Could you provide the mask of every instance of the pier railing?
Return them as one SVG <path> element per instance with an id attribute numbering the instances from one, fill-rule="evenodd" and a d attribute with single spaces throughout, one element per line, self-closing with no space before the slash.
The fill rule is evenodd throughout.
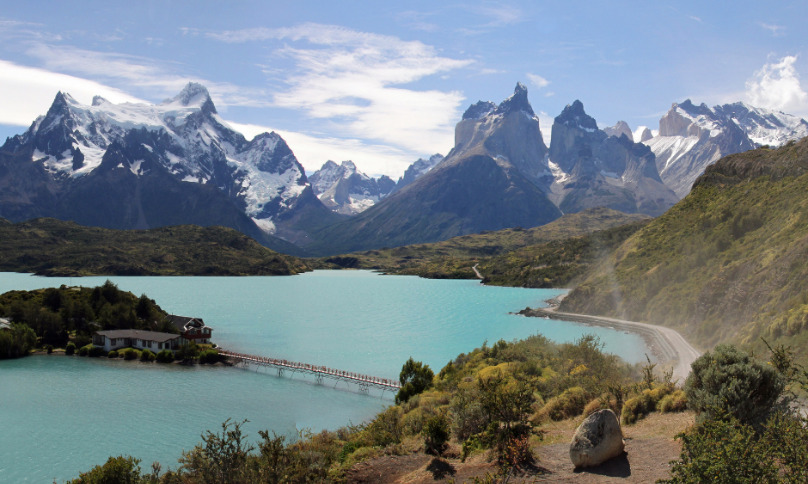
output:
<path id="1" fill-rule="evenodd" d="M 286 371 L 307 373 L 312 374 L 319 383 L 323 382 L 325 378 L 357 384 L 362 391 L 367 391 L 372 387 L 379 388 L 383 390 L 398 391 L 401 387 L 400 383 L 395 380 L 383 378 L 316 365 L 280 359 L 240 353 L 219 349 L 219 354 L 238 363 L 276 368 L 280 377 Z"/>

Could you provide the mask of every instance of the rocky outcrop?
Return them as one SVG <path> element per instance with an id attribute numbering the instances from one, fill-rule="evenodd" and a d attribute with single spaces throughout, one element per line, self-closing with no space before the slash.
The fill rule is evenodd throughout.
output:
<path id="1" fill-rule="evenodd" d="M 622 432 L 618 419 L 613 410 L 607 409 L 592 413 L 577 429 L 570 444 L 570 458 L 575 468 L 596 466 L 612 458 L 622 455 L 624 451 L 624 444 Z"/>

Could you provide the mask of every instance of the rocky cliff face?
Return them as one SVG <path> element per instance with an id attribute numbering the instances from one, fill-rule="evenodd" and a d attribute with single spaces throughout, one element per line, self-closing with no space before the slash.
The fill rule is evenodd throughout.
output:
<path id="1" fill-rule="evenodd" d="M 547 149 L 542 139 L 538 120 L 527 100 L 527 89 L 519 83 L 511 97 L 499 104 L 480 102 L 471 106 L 456 127 L 456 145 L 443 161 L 413 182 L 352 219 L 319 232 L 317 236 L 331 244 L 316 247 L 323 254 L 443 240 L 452 236 L 516 226 L 529 227 L 545 224 L 562 215 L 545 194 L 553 179 L 547 163 Z"/>
<path id="2" fill-rule="evenodd" d="M 603 206 L 629 213 L 642 213 L 658 216 L 677 201 L 675 194 L 663 184 L 657 171 L 654 154 L 646 146 L 632 141 L 628 124 L 617 130 L 619 137 L 598 129 L 596 121 L 586 113 L 580 100 L 566 107 L 554 121 L 549 152 L 550 165 L 555 171 L 555 181 L 552 186 L 553 200 L 564 212 L 577 212 L 591 207 Z"/>

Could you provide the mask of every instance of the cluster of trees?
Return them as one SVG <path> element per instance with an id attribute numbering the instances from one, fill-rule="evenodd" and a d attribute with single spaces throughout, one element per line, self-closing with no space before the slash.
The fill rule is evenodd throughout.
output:
<path id="1" fill-rule="evenodd" d="M 16 324 L 11 336 L 0 330 L 0 358 L 23 356 L 34 347 L 41 346 L 65 347 L 71 339 L 79 347 L 89 344 L 93 331 L 111 329 L 142 329 L 174 333 L 178 331 L 169 321 L 166 313 L 151 299 L 144 295 L 138 297 L 129 292 L 121 291 L 113 282 L 107 281 L 101 286 L 90 288 L 64 286 L 31 291 L 11 291 L 0 295 L 0 316 L 7 318 Z M 24 328 L 29 328 L 35 336 L 34 344 L 30 344 L 30 334 Z"/>

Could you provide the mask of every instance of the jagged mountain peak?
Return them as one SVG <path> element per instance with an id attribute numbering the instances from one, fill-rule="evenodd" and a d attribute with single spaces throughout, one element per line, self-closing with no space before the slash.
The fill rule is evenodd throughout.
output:
<path id="1" fill-rule="evenodd" d="M 689 114 L 693 116 L 709 116 L 713 115 L 712 110 L 704 103 L 698 104 L 700 105 L 696 105 L 689 99 L 687 99 L 681 103 L 674 103 L 672 106 L 673 109 L 679 108 Z"/>
<path id="2" fill-rule="evenodd" d="M 104 104 L 109 103 L 109 101 L 99 95 L 95 95 L 92 100 L 92 101 L 91 105 L 96 107 Z"/>
<path id="3" fill-rule="evenodd" d="M 492 102 L 488 101 L 479 101 L 471 105 L 464 113 L 462 117 L 463 120 L 470 119 L 480 119 L 486 116 L 496 110 L 497 105 Z"/>
<path id="4" fill-rule="evenodd" d="M 622 136 L 626 136 L 627 139 L 632 140 L 634 139 L 634 135 L 630 127 L 627 122 L 621 120 L 617 122 L 614 126 L 605 128 L 603 130 L 607 135 L 612 136 L 619 138 Z"/>
<path id="5" fill-rule="evenodd" d="M 528 100 L 528 94 L 527 87 L 520 82 L 517 82 L 513 95 L 502 102 L 496 109 L 496 113 L 501 114 L 509 114 L 509 113 L 522 111 L 531 116 L 536 116 Z"/>
<path id="6" fill-rule="evenodd" d="M 167 105 L 176 104 L 184 107 L 195 108 L 199 108 L 202 112 L 212 114 L 218 113 L 206 87 L 199 83 L 195 82 L 189 82 L 176 96 L 161 103 Z"/>
<path id="7" fill-rule="evenodd" d="M 585 112 L 583 104 L 580 100 L 575 100 L 572 104 L 568 105 L 563 109 L 561 114 L 554 119 L 554 122 L 560 124 L 571 127 L 576 127 L 581 128 L 587 131 L 593 132 L 598 130 L 597 123 L 594 118 L 590 116 Z"/>

